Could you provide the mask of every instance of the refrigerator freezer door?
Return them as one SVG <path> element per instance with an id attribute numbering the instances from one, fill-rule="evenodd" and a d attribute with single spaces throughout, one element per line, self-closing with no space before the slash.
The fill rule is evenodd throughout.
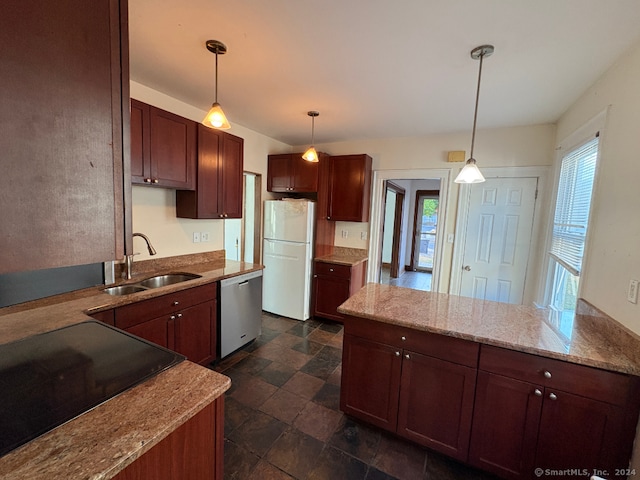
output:
<path id="1" fill-rule="evenodd" d="M 264 243 L 263 262 L 264 266 L 263 275 L 263 310 L 276 314 L 299 320 L 309 319 L 311 286 L 311 245 L 307 243 L 297 243 L 276 241 L 265 239 Z"/>
<path id="2" fill-rule="evenodd" d="M 311 243 L 313 238 L 313 231 L 315 219 L 315 203 L 306 201 L 268 200 L 264 202 L 264 238 L 267 239 L 306 243 Z"/>

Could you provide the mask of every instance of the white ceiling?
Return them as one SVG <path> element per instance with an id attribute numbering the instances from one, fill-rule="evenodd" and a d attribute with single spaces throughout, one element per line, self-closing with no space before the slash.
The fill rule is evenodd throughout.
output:
<path id="1" fill-rule="evenodd" d="M 477 128 L 552 123 L 601 75 L 640 38 L 640 0 L 191 0 L 129 0 L 131 79 L 207 111 L 214 98 L 214 55 L 204 48 L 207 38 L 225 42 L 229 53 L 219 57 L 219 102 L 232 122 L 292 145 L 304 145 L 310 141 L 311 123 L 307 110 L 319 110 L 315 130 L 317 143 L 370 138 L 400 137 L 471 130 L 479 62 L 470 58 L 470 51 L 479 44 L 493 44 L 496 52 L 484 61 Z"/>

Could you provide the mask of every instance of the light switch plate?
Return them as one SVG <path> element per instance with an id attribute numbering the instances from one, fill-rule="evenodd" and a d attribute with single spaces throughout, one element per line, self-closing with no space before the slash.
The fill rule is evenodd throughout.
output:
<path id="1" fill-rule="evenodd" d="M 632 303 L 637 304 L 638 299 L 638 295 L 639 281 L 637 280 L 632 279 L 629 284 L 627 300 Z"/>
<path id="2" fill-rule="evenodd" d="M 193 232 L 193 243 L 200 243 L 201 240 L 201 236 L 200 232 Z"/>

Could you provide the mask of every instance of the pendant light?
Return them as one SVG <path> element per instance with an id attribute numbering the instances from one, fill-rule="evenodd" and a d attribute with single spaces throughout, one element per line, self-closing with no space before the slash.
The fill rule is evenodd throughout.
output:
<path id="1" fill-rule="evenodd" d="M 302 158 L 310 162 L 314 162 L 314 163 L 319 161 L 317 152 L 314 147 L 314 125 L 315 117 L 319 116 L 319 111 L 308 111 L 306 114 L 312 118 L 312 128 L 311 145 L 302 156 Z"/>
<path id="2" fill-rule="evenodd" d="M 224 55 L 227 51 L 227 47 L 222 42 L 215 40 L 207 40 L 205 45 L 209 51 L 215 54 L 215 93 L 214 102 L 211 108 L 202 122 L 202 124 L 210 128 L 221 129 L 229 129 L 230 125 L 220 105 L 217 100 L 218 80 L 218 55 Z"/>
<path id="3" fill-rule="evenodd" d="M 466 164 L 453 182 L 458 183 L 463 183 L 467 184 L 484 182 L 485 178 L 477 167 L 475 158 L 473 157 L 475 138 L 477 119 L 478 105 L 483 59 L 493 54 L 495 48 L 491 45 L 482 45 L 471 50 L 471 58 L 475 60 L 480 60 L 476 97 L 471 144 L 470 158 L 466 162 Z"/>

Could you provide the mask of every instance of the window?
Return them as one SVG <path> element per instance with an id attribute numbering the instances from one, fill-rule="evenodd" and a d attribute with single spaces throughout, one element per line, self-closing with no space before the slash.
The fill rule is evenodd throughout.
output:
<path id="1" fill-rule="evenodd" d="M 587 232 L 599 142 L 598 134 L 594 139 L 590 140 L 571 151 L 562 158 L 553 222 L 550 253 L 549 307 L 558 312 L 559 317 L 573 317 L 577 301 L 578 289 Z M 560 325 L 564 323 L 561 318 L 557 318 Z"/>

